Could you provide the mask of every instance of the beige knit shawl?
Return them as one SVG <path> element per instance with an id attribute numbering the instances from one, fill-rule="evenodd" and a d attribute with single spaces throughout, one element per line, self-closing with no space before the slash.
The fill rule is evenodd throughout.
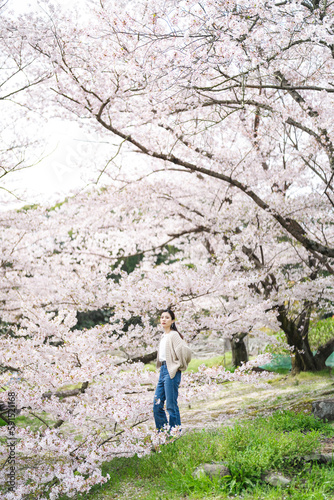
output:
<path id="1" fill-rule="evenodd" d="M 167 369 L 172 380 L 174 378 L 178 370 L 182 371 L 186 370 L 189 363 L 191 359 L 191 350 L 184 340 L 180 336 L 177 331 L 172 331 L 167 335 L 166 344 L 166 359 Z M 161 362 L 159 361 L 159 357 L 157 357 L 157 368 L 161 367 Z"/>

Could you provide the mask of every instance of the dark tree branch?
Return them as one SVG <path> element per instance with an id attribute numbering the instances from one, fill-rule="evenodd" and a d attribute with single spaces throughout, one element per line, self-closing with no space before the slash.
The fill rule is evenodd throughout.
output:
<path id="1" fill-rule="evenodd" d="M 73 389 L 74 390 L 58 391 L 52 393 L 51 391 L 42 394 L 42 398 L 50 399 L 52 396 L 56 396 L 59 398 L 65 398 L 78 395 L 84 393 L 90 383 L 87 381 L 83 383 L 82 384 L 81 388 Z"/>
<path id="2" fill-rule="evenodd" d="M 306 102 L 304 98 L 302 97 L 300 93 L 293 89 L 289 82 L 287 81 L 285 77 L 279 70 L 274 73 L 276 77 L 276 79 L 282 83 L 280 84 L 286 88 L 290 88 L 291 89 L 286 91 L 292 96 L 292 97 L 302 108 L 310 117 L 314 117 L 318 116 L 318 112 L 314 110 L 309 106 L 308 106 L 307 110 L 305 110 L 303 104 L 307 103 Z"/>
<path id="3" fill-rule="evenodd" d="M 220 88 L 198 87 L 194 87 L 195 90 L 207 91 L 216 92 L 221 92 L 232 89 L 237 88 L 263 89 L 271 89 L 292 91 L 303 90 L 307 90 L 320 92 L 325 91 L 329 93 L 334 93 L 334 88 L 321 87 L 315 86 L 301 85 L 287 86 L 283 86 L 271 84 L 249 84 L 242 82 L 239 83 Z"/>
<path id="4" fill-rule="evenodd" d="M 154 351 L 154 352 L 140 356 L 135 357 L 131 358 L 126 362 L 131 363 L 141 362 L 145 364 L 150 363 L 150 362 L 155 360 L 157 356 L 157 351 Z"/>
<path id="5" fill-rule="evenodd" d="M 181 159 L 171 154 L 152 152 L 146 147 L 130 135 L 125 134 L 104 121 L 101 116 L 107 103 L 107 100 L 101 107 L 96 117 L 97 121 L 104 127 L 116 135 L 125 139 L 130 143 L 137 147 L 140 151 L 149 156 L 155 158 L 177 165 L 184 167 L 188 172 L 198 172 L 211 177 L 216 178 L 228 183 L 243 192 L 249 197 L 261 208 L 272 215 L 277 222 L 292 236 L 304 246 L 308 250 L 314 252 L 314 251 L 326 256 L 334 258 L 334 248 L 328 247 L 307 237 L 305 231 L 298 222 L 288 217 L 284 217 L 271 207 L 264 201 L 248 186 L 230 176 L 199 166 Z"/>

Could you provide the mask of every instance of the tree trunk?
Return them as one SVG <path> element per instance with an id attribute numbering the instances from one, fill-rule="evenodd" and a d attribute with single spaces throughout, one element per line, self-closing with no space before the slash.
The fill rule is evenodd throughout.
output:
<path id="1" fill-rule="evenodd" d="M 334 350 L 334 339 L 332 339 L 323 346 L 320 347 L 315 355 L 312 354 L 308 339 L 309 324 L 311 309 L 308 305 L 298 318 L 298 321 L 294 321 L 288 317 L 287 311 L 284 305 L 283 305 L 278 308 L 279 313 L 278 318 L 281 324 L 282 329 L 286 336 L 288 344 L 293 348 L 291 357 L 292 363 L 292 374 L 297 374 L 302 371 L 319 371 L 325 369 L 325 361 Z"/>
<path id="2" fill-rule="evenodd" d="M 247 336 L 247 333 L 240 333 L 235 335 L 234 335 L 232 339 L 231 338 L 232 356 L 232 365 L 235 367 L 239 367 L 242 363 L 246 363 L 248 360 L 248 355 L 247 351 L 246 346 L 243 339 Z"/>
<path id="3" fill-rule="evenodd" d="M 326 368 L 326 364 L 325 363 L 327 359 L 334 351 L 334 338 L 330 339 L 325 345 L 319 347 L 317 351 L 314 356 L 315 359 L 318 367 L 319 365 L 319 370 L 322 370 Z"/>

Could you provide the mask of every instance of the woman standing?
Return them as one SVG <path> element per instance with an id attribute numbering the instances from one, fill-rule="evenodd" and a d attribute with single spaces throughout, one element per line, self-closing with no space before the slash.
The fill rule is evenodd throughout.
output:
<path id="1" fill-rule="evenodd" d="M 161 367 L 159 379 L 155 392 L 153 410 L 156 427 L 159 430 L 168 424 L 164 406 L 166 400 L 166 408 L 169 415 L 169 429 L 181 425 L 180 415 L 177 401 L 179 385 L 181 380 L 181 371 L 185 371 L 191 359 L 191 351 L 183 339 L 183 337 L 178 331 L 175 324 L 175 313 L 168 308 L 161 313 L 160 322 L 164 330 L 159 346 L 157 358 L 157 368 Z"/>

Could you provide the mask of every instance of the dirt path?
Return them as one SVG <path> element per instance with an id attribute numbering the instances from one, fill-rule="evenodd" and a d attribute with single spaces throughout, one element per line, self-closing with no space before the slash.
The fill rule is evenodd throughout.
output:
<path id="1" fill-rule="evenodd" d="M 334 396 L 334 378 L 317 376 L 302 375 L 295 377 L 288 376 L 274 378 L 264 388 L 236 382 L 223 384 L 221 389 L 204 400 L 197 400 L 192 403 L 190 408 L 186 405 L 180 405 L 182 425 L 185 430 L 197 428 L 215 428 L 222 424 L 232 423 L 236 419 L 253 417 L 270 413 L 279 409 L 288 409 L 299 411 L 311 412 L 311 405 L 313 400 L 330 398 Z"/>

